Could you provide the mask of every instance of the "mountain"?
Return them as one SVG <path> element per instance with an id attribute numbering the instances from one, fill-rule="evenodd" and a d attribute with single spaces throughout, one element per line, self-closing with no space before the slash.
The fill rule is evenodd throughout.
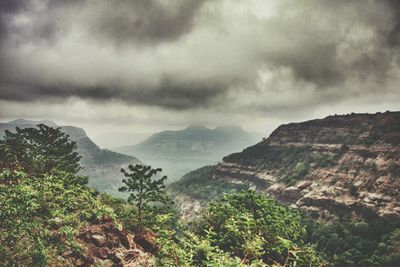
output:
<path id="1" fill-rule="evenodd" d="M 130 155 L 136 155 L 148 164 L 163 168 L 164 173 L 168 175 L 169 181 L 173 181 L 179 178 L 185 173 L 205 165 L 215 164 L 226 154 L 239 151 L 258 140 L 257 134 L 247 132 L 238 126 L 223 126 L 212 129 L 202 126 L 192 125 L 182 130 L 174 131 L 162 131 L 151 136 L 146 140 L 136 145 L 114 148 L 115 151 Z"/>
<path id="2" fill-rule="evenodd" d="M 248 186 L 265 193 L 281 202 L 297 207 L 320 219 L 329 220 L 345 214 L 356 217 L 373 216 L 391 218 L 400 218 L 400 112 L 385 112 L 387 113 L 337 115 L 310 121 L 281 125 L 267 138 L 241 152 L 224 157 L 222 163 L 197 170 L 187 174 L 179 181 L 171 185 L 170 189 L 173 193 L 185 216 L 190 216 L 210 199 L 227 191 L 236 191 Z"/>
<path id="3" fill-rule="evenodd" d="M 142 133 L 120 132 L 113 132 L 111 133 L 107 133 L 99 135 L 93 138 L 93 141 L 101 147 L 103 148 L 107 148 L 109 149 L 115 147 L 120 147 L 124 146 L 133 145 L 143 141 L 148 138 L 151 134 L 149 133 Z"/>
<path id="4" fill-rule="evenodd" d="M 141 162 L 137 158 L 130 156 L 99 148 L 87 135 L 83 129 L 73 126 L 61 126 L 61 130 L 70 136 L 71 139 L 77 143 L 78 151 L 81 157 L 81 164 L 83 168 L 80 172 L 80 174 L 90 176 L 89 185 L 102 192 L 107 192 L 113 195 L 118 195 L 122 196 L 122 194 L 118 192 L 118 189 L 121 185 L 122 176 L 120 172 L 121 167 Z M 34 121 L 22 119 L 18 119 L 7 123 L 0 123 L 0 138 L 4 135 L 4 130 L 14 131 L 16 127 L 22 128 L 33 127 L 42 123 L 52 127 L 58 127 L 57 124 L 51 121 Z"/>

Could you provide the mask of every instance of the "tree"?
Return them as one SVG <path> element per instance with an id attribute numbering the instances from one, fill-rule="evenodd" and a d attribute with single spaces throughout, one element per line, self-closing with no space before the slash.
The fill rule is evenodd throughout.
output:
<path id="1" fill-rule="evenodd" d="M 53 128 L 40 123 L 36 128 L 26 128 L 22 129 L 17 127 L 15 133 L 9 131 L 5 131 L 5 136 L 0 142 L 0 169 L 22 169 L 32 174 L 39 176 L 49 173 L 53 170 L 56 169 L 70 173 L 77 173 L 81 168 L 79 164 L 80 157 L 77 152 L 77 146 L 75 142 L 70 140 L 68 135 L 61 131 L 61 128 Z"/>
<path id="2" fill-rule="evenodd" d="M 128 202 L 135 205 L 137 209 L 137 216 L 138 228 L 140 232 L 142 228 L 143 216 L 143 212 L 151 208 L 151 204 L 161 203 L 165 203 L 168 199 L 166 193 L 164 182 L 167 178 L 167 176 L 163 176 L 159 179 L 153 179 L 153 176 L 156 176 L 158 172 L 162 172 L 162 168 L 154 169 L 150 166 L 146 166 L 137 164 L 136 166 L 130 165 L 128 166 L 129 172 L 122 168 L 121 171 L 127 179 L 122 180 L 125 185 L 119 188 L 119 192 L 131 192 L 128 198 Z"/>

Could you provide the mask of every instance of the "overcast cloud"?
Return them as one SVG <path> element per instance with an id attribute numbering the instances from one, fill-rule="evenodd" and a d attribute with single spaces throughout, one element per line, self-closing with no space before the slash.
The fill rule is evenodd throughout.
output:
<path id="1" fill-rule="evenodd" d="M 213 125 L 238 123 L 251 130 L 268 131 L 282 123 L 347 112 L 374 112 L 400 108 L 400 0 L 337 0 L 333 1 L 315 0 L 207 0 L 1 0 L 0 5 L 0 119 L 5 120 L 20 117 L 39 119 L 52 119 L 58 122 L 84 126 L 93 136 L 98 132 L 121 130 L 142 131 L 155 131 L 167 128 L 179 128 L 189 124 Z"/>

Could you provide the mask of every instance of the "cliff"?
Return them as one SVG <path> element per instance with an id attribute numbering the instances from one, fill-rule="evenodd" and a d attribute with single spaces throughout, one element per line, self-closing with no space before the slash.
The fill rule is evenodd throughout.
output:
<path id="1" fill-rule="evenodd" d="M 279 201 L 302 209 L 321 219 L 329 219 L 338 215 L 349 214 L 356 216 L 365 216 L 396 217 L 400 216 L 400 112 L 387 112 L 374 114 L 353 114 L 337 116 L 330 116 L 323 119 L 313 120 L 300 123 L 292 123 L 280 126 L 267 138 L 261 142 L 242 151 L 225 157 L 205 179 L 214 179 L 225 182 L 225 188 L 230 184 L 238 185 L 247 183 L 252 187 L 273 197 Z M 178 202 L 188 210 L 189 201 L 179 201 L 191 195 L 191 192 L 178 192 L 177 197 Z M 198 199 L 193 198 L 193 202 L 198 204 Z M 190 183 L 190 178 L 186 177 L 186 183 Z"/>

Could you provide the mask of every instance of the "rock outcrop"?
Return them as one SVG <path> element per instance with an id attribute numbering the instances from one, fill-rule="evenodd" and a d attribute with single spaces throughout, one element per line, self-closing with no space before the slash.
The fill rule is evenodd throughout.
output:
<path id="1" fill-rule="evenodd" d="M 136 267 L 141 266 L 154 266 L 154 260 L 153 251 L 149 251 L 149 249 L 142 246 L 137 241 L 138 237 L 132 233 L 116 226 L 112 220 L 105 219 L 97 224 L 91 224 L 83 228 L 78 235 L 77 240 L 84 249 L 84 253 L 81 255 L 77 255 L 69 251 L 65 251 L 62 256 L 74 266 L 107 266 L 111 267 L 126 266 Z M 154 237 L 151 232 L 147 232 L 139 237 L 142 243 L 154 243 Z"/>

